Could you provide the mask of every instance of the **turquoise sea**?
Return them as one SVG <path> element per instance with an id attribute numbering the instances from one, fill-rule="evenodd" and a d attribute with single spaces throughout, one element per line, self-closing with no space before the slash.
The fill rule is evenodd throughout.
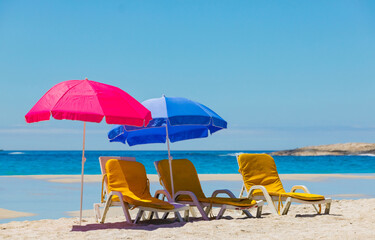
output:
<path id="1" fill-rule="evenodd" d="M 9 175 L 39 175 L 62 174 L 81 174 L 81 151 L 0 151 L 0 175 L 4 176 Z M 298 173 L 375 173 L 375 156 L 311 156 L 307 157 L 287 156 L 274 156 L 279 174 Z M 272 151 L 172 151 L 173 159 L 186 158 L 193 162 L 198 172 L 202 174 L 229 173 L 238 173 L 238 167 L 235 155 L 238 153 L 268 153 Z M 152 174 L 157 174 L 152 162 L 167 158 L 167 151 L 86 151 L 86 155 L 85 174 L 100 174 L 100 170 L 98 160 L 99 156 L 125 156 L 136 157 L 137 160 L 145 165 L 147 173 Z"/>

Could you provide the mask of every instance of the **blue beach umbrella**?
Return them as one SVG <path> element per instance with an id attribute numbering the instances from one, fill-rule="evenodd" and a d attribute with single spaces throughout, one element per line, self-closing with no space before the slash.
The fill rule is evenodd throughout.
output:
<path id="1" fill-rule="evenodd" d="M 177 97 L 165 97 L 164 95 L 160 98 L 149 99 L 141 103 L 150 110 L 153 118 L 146 127 L 137 127 L 126 125 L 118 125 L 108 132 L 108 137 L 111 142 L 121 142 L 130 146 L 153 143 L 167 143 L 169 164 L 171 173 L 172 192 L 172 196 L 174 196 L 172 173 L 172 168 L 169 142 L 174 142 L 191 139 L 208 137 L 208 135 L 223 129 L 227 128 L 227 122 L 212 110 L 202 104 L 185 98 Z"/>

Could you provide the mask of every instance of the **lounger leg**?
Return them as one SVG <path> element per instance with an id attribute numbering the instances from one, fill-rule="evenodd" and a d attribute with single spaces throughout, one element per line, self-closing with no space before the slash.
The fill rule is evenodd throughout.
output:
<path id="1" fill-rule="evenodd" d="M 185 210 L 184 213 L 184 218 L 187 223 L 189 220 L 189 210 Z"/>
<path id="2" fill-rule="evenodd" d="M 206 213 L 203 208 L 202 204 L 198 201 L 197 197 L 191 192 L 187 191 L 179 191 L 175 194 L 175 198 L 178 198 L 178 196 L 183 195 L 188 195 L 192 200 L 191 206 L 192 205 L 193 205 L 197 207 L 201 215 L 204 220 L 209 220 L 209 219 Z"/>
<path id="3" fill-rule="evenodd" d="M 201 205 L 197 205 L 197 209 L 198 209 L 201 215 L 204 220 L 209 220 L 208 216 L 205 211 L 204 211 L 202 206 Z"/>
<path id="4" fill-rule="evenodd" d="M 128 204 L 123 202 L 124 201 L 120 201 L 123 211 L 124 214 L 127 222 L 130 224 L 132 224 L 132 222 L 131 217 L 129 212 L 129 208 Z"/>
<path id="5" fill-rule="evenodd" d="M 147 220 L 146 215 L 146 213 L 144 212 L 141 217 L 142 220 Z"/>
<path id="6" fill-rule="evenodd" d="M 177 218 L 179 222 L 184 222 L 184 221 L 181 216 L 179 212 L 177 211 L 174 212 L 175 218 Z"/>
<path id="7" fill-rule="evenodd" d="M 281 215 L 285 215 L 288 213 L 291 203 L 291 201 L 290 197 L 288 197 L 284 205 L 284 206 L 281 211 Z"/>
<path id="8" fill-rule="evenodd" d="M 208 206 L 205 208 L 205 213 L 208 215 L 210 212 L 212 208 Z"/>
<path id="9" fill-rule="evenodd" d="M 325 214 L 329 214 L 331 205 L 331 202 L 327 202 L 329 203 L 326 203 Z"/>
<path id="10" fill-rule="evenodd" d="M 274 214 L 278 215 L 278 213 L 277 208 L 272 198 L 269 194 L 265 188 L 266 187 L 260 186 L 252 186 L 247 194 L 247 196 L 250 200 L 252 195 L 252 194 L 256 189 L 261 190 L 266 201 L 270 209 L 272 214 Z"/>
<path id="11" fill-rule="evenodd" d="M 217 220 L 221 218 L 226 210 L 226 207 L 223 205 L 218 214 L 216 218 Z"/>
<path id="12" fill-rule="evenodd" d="M 244 214 L 248 217 L 251 218 L 252 217 L 251 213 L 247 210 L 242 210 L 242 213 L 240 214 Z"/>
<path id="13" fill-rule="evenodd" d="M 273 201 L 273 207 L 274 205 L 277 210 L 278 208 L 278 201 L 276 200 L 277 201 Z"/>
<path id="14" fill-rule="evenodd" d="M 189 208 L 191 213 L 194 218 L 198 217 L 197 216 L 197 214 L 195 210 L 191 205 Z"/>
<path id="15" fill-rule="evenodd" d="M 144 212 L 144 210 L 139 209 L 139 210 L 136 217 L 134 221 L 134 224 L 136 224 L 141 218 Z"/>
<path id="16" fill-rule="evenodd" d="M 274 214 L 279 215 L 277 209 L 277 202 L 272 201 L 274 200 L 269 201 L 266 196 L 266 200 L 270 209 L 272 214 Z"/>
<path id="17" fill-rule="evenodd" d="M 256 218 L 260 218 L 262 213 L 262 210 L 263 206 L 258 206 L 257 209 Z"/>
<path id="18" fill-rule="evenodd" d="M 94 204 L 94 214 L 96 222 L 100 222 L 99 221 L 101 217 L 100 212 L 100 204 Z"/>
<path id="19" fill-rule="evenodd" d="M 100 218 L 100 223 L 104 223 L 106 216 L 107 213 L 110 206 L 111 206 L 112 200 L 111 201 L 112 196 L 109 196 L 109 197 L 106 203 L 103 211 L 103 215 L 101 219 Z"/>
<path id="20" fill-rule="evenodd" d="M 162 219 L 166 219 L 168 217 L 169 213 L 170 212 L 165 212 L 162 217 Z"/>
<path id="21" fill-rule="evenodd" d="M 319 211 L 315 204 L 312 204 L 313 207 L 318 214 L 319 214 Z"/>
<path id="22" fill-rule="evenodd" d="M 153 216 L 154 216 L 154 212 L 152 211 L 151 210 L 148 216 L 148 220 L 152 220 Z"/>

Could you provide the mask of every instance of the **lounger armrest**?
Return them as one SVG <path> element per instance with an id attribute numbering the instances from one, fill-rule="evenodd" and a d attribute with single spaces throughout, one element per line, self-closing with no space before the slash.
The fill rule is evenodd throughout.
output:
<path id="1" fill-rule="evenodd" d="M 299 189 L 305 192 L 306 193 L 310 193 L 306 186 L 302 185 L 295 185 L 297 186 L 293 186 L 291 190 L 291 192 L 297 192 L 295 191 Z"/>
<path id="2" fill-rule="evenodd" d="M 160 194 L 161 196 L 165 196 L 168 200 L 168 202 L 173 202 L 173 200 L 170 194 L 165 190 L 157 190 L 154 195 L 155 198 L 159 198 Z"/>
<path id="3" fill-rule="evenodd" d="M 261 190 L 263 193 L 267 193 L 268 195 L 268 192 L 264 186 L 260 185 L 255 185 L 251 187 L 248 193 L 248 195 L 250 195 L 254 192 L 253 191 L 257 190 Z"/>
<path id="4" fill-rule="evenodd" d="M 196 196 L 193 192 L 187 191 L 178 191 L 175 195 L 174 201 L 175 200 L 176 200 L 178 196 L 182 195 L 186 195 L 190 196 L 192 200 L 195 204 L 199 204 L 199 202 Z"/>
<path id="5" fill-rule="evenodd" d="M 267 190 L 264 186 L 259 185 L 255 185 L 251 187 L 248 193 L 247 198 L 250 198 L 248 199 L 252 200 L 252 194 L 254 190 L 261 190 L 264 197 L 267 203 L 271 206 L 270 209 L 272 213 L 278 215 L 278 213 L 274 205 L 272 198 L 269 194 Z M 264 202 L 260 203 L 263 204 Z"/>
<path id="6" fill-rule="evenodd" d="M 187 195 L 191 197 L 193 204 L 189 203 L 189 205 L 191 205 L 196 206 L 201 214 L 203 219 L 205 220 L 209 220 L 209 219 L 206 212 L 203 209 L 203 207 L 199 201 L 194 193 L 189 191 L 177 191 L 179 192 L 175 193 L 175 197 L 174 199 L 176 200 L 178 196 L 183 195 Z"/>
<path id="7" fill-rule="evenodd" d="M 118 196 L 120 200 L 123 200 L 123 196 L 121 192 L 117 191 L 111 191 L 108 195 L 108 200 L 111 199 L 114 195 Z"/>
<path id="8" fill-rule="evenodd" d="M 255 185 L 251 187 L 247 195 L 247 198 L 252 199 L 252 193 L 256 190 L 261 190 L 266 199 L 269 200 L 266 198 L 272 199 L 265 187 L 260 185 Z"/>
<path id="9" fill-rule="evenodd" d="M 230 190 L 226 189 L 222 189 L 218 190 L 215 190 L 212 195 L 211 197 L 215 197 L 219 194 L 226 194 L 231 198 L 236 198 L 235 196 Z"/>

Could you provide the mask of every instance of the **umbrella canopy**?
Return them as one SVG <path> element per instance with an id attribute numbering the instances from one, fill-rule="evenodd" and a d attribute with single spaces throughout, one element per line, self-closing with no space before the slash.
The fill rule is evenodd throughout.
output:
<path id="1" fill-rule="evenodd" d="M 141 103 L 151 111 L 153 118 L 146 127 L 136 127 L 123 125 L 114 127 L 108 134 L 110 142 L 116 142 L 128 143 L 129 146 L 140 144 L 157 143 L 163 143 L 167 142 L 169 163 L 172 188 L 172 197 L 174 197 L 174 192 L 172 170 L 172 158 L 170 154 L 169 141 L 174 142 L 190 139 L 207 137 L 211 133 L 227 128 L 227 122 L 212 110 L 202 104 L 185 98 L 177 97 L 164 97 L 147 100 Z"/>
<path id="2" fill-rule="evenodd" d="M 119 88 L 110 85 L 88 80 L 87 78 L 84 80 L 72 80 L 61 82 L 53 87 L 39 100 L 25 116 L 26 122 L 30 123 L 48 120 L 52 117 L 59 120 L 63 119 L 84 121 L 83 136 L 82 162 L 81 181 L 80 224 L 82 219 L 83 180 L 85 157 L 85 134 L 86 122 L 94 122 L 99 123 L 105 117 L 107 123 L 112 124 L 127 124 L 141 127 L 147 125 L 152 118 L 149 110 L 128 94 Z"/>
<path id="3" fill-rule="evenodd" d="M 156 120 L 152 119 L 147 127 L 134 127 L 127 125 L 118 125 L 113 127 L 108 134 L 109 142 L 121 142 L 130 146 L 142 144 L 157 143 L 166 143 L 167 139 L 166 128 L 166 124 L 168 124 L 168 138 L 172 143 L 184 140 L 208 137 L 209 133 L 209 130 L 207 126 L 191 125 L 184 125 L 172 126 L 168 123 L 165 123 L 160 126 L 153 126 L 154 121 Z"/>
<path id="4" fill-rule="evenodd" d="M 150 99 L 141 103 L 154 114 L 152 119 L 159 119 L 166 122 L 167 118 L 169 122 L 172 126 L 181 125 L 203 125 L 212 127 L 213 132 L 216 126 L 218 129 L 227 128 L 227 123 L 220 116 L 210 109 L 202 104 L 185 98 L 179 97 L 165 97 L 164 95 L 160 98 Z"/>
<path id="5" fill-rule="evenodd" d="M 119 142 L 126 143 L 130 146 L 141 144 L 156 143 L 165 143 L 168 139 L 171 142 L 175 142 L 190 139 L 207 137 L 208 135 L 218 131 L 227 127 L 227 122 L 212 110 L 202 104 L 185 98 L 177 97 L 164 97 L 147 100 L 141 103 L 151 111 L 153 118 L 146 127 L 137 127 L 125 125 L 115 126 L 108 134 L 109 142 Z M 166 126 L 168 126 L 168 138 L 167 135 Z"/>
<path id="6" fill-rule="evenodd" d="M 127 93 L 119 88 L 109 85 L 85 79 L 86 80 L 72 80 L 61 82 L 53 87 L 39 100 L 25 116 L 26 122 L 30 123 L 48 120 L 52 117 L 59 120 L 66 119 L 100 123 L 105 116 L 107 124 L 125 124 L 137 126 L 146 126 L 151 119 L 151 114 L 149 110 L 144 107 L 136 100 Z"/>

